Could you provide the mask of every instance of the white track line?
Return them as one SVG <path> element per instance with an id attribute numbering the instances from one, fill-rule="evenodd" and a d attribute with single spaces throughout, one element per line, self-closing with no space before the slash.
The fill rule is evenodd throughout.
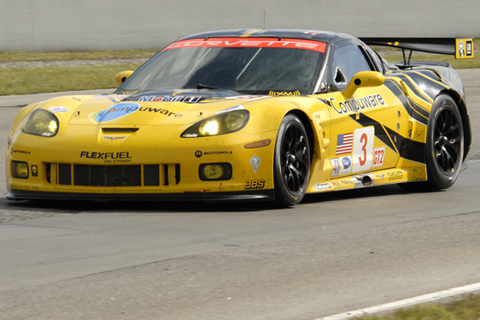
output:
<path id="1" fill-rule="evenodd" d="M 401 300 L 394 302 L 352 311 L 339 314 L 316 319 L 314 320 L 345 320 L 354 317 L 358 317 L 375 314 L 380 312 L 384 312 L 428 302 L 434 301 L 462 294 L 473 292 L 480 289 L 480 283 L 479 283 L 469 285 L 450 289 L 429 294 L 423 295 L 408 299 Z"/>

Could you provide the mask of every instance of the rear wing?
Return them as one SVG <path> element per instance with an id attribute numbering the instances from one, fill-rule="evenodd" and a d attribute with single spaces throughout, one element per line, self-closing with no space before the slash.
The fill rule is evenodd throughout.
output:
<path id="1" fill-rule="evenodd" d="M 359 38 L 365 43 L 371 46 L 387 46 L 402 49 L 405 66 L 409 64 L 413 51 L 417 51 L 431 53 L 449 55 L 454 55 L 456 59 L 466 59 L 474 57 L 474 38 Z M 406 50 L 410 50 L 408 60 L 406 56 Z"/>

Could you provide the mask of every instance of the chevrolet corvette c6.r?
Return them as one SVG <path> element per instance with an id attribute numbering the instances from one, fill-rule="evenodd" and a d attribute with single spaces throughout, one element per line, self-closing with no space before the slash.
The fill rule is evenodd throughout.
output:
<path id="1" fill-rule="evenodd" d="M 192 35 L 171 43 L 135 71 L 123 71 L 115 77 L 122 84 L 113 94 L 64 96 L 26 106 L 15 116 L 8 138 L 6 162 L 7 199 L 174 200 L 230 201 L 247 200 L 272 200 L 282 207 L 297 204 L 308 194 L 398 183 L 405 188 L 445 189 L 455 183 L 471 145 L 470 125 L 462 82 L 449 63 L 410 61 L 412 51 L 453 54 L 460 58 L 473 57 L 473 39 L 370 38 L 360 39 L 345 34 L 304 30 L 227 30 Z M 387 45 L 403 49 L 405 61 L 395 65 L 389 63 L 368 45 Z"/>

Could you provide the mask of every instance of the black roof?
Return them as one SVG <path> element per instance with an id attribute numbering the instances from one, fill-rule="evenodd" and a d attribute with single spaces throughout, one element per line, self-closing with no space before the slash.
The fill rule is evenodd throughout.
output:
<path id="1" fill-rule="evenodd" d="M 347 40 L 360 41 L 356 38 L 347 34 L 324 31 L 313 30 L 287 29 L 261 30 L 262 29 L 236 29 L 232 30 L 221 30 L 208 32 L 204 32 L 191 35 L 185 37 L 179 40 L 202 38 L 210 38 L 233 37 L 240 38 L 238 37 L 247 38 L 251 37 L 258 38 L 284 38 L 299 39 L 319 41 L 327 43 L 334 43 L 343 40 Z"/>

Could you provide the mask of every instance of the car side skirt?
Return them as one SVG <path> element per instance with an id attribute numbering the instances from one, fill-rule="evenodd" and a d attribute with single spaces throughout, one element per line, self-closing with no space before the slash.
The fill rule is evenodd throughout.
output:
<path id="1" fill-rule="evenodd" d="M 405 165 L 389 169 L 381 170 L 358 174 L 351 175 L 330 179 L 329 181 L 319 182 L 311 181 L 307 193 L 314 193 L 336 191 L 353 189 L 371 187 L 386 185 L 403 183 L 425 181 L 427 180 L 426 166 L 422 164 L 413 165 L 414 163 L 405 159 L 399 160 Z"/>

